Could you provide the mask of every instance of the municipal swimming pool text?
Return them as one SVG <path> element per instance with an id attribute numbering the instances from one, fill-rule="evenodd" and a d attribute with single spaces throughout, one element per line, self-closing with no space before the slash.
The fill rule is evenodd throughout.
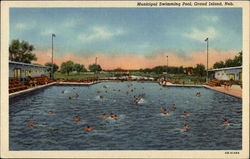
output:
<path id="1" fill-rule="evenodd" d="M 220 1 L 212 2 L 201 2 L 203 1 L 191 2 L 186 1 L 184 2 L 166 2 L 162 1 L 164 2 L 137 2 L 137 6 L 142 7 L 159 7 L 157 6 L 165 7 L 163 6 L 168 7 L 186 7 L 193 6 L 191 7 L 200 6 L 198 7 L 203 6 L 219 6 L 217 7 L 224 6 L 232 6 L 234 5 L 233 2 L 228 1 L 226 2 L 218 2 Z"/>

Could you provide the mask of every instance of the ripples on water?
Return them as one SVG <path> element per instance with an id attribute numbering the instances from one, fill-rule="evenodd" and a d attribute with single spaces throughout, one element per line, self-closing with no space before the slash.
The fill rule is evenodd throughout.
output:
<path id="1" fill-rule="evenodd" d="M 87 86 L 52 86 L 48 88 L 34 92 L 24 96 L 10 99 L 10 150 L 212 150 L 241 149 L 242 139 L 242 100 L 237 98 L 233 97 L 204 88 L 186 88 L 162 87 L 155 83 L 148 83 L 125 82 L 120 83 L 110 82 Z M 109 119 L 103 120 L 100 118 L 103 113 L 110 114 L 111 112 L 120 116 L 120 120 Z M 142 93 L 146 93 L 145 97 L 139 105 L 133 102 L 135 94 L 137 96 Z M 160 111 L 161 107 L 166 108 L 171 110 L 170 114 L 164 116 Z M 87 132 L 82 129 L 88 124 L 95 129 L 91 132 Z M 189 132 L 184 132 L 181 127 L 185 124 L 189 124 L 190 128 Z M 228 119 L 233 124 L 227 125 L 221 125 L 224 118 Z M 180 115 L 184 110 L 191 114 L 188 118 Z M 75 115 L 81 117 L 81 122 L 76 122 L 72 121 Z M 28 125 L 29 120 L 38 124 L 30 128 Z M 74 96 L 77 92 L 80 96 L 78 98 L 68 99 L 69 96 Z M 196 92 L 201 92 L 202 96 L 198 97 L 194 96 Z M 176 110 L 170 109 L 173 104 L 177 106 Z M 55 114 L 48 114 L 49 110 Z M 128 88 L 130 83 L 134 85 Z M 105 84 L 108 88 L 102 88 Z M 100 96 L 104 97 L 102 100 Z"/>

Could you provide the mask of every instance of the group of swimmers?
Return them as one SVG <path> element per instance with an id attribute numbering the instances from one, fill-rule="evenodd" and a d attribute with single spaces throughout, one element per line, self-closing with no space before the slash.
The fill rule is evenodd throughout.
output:
<path id="1" fill-rule="evenodd" d="M 113 118 L 111 119 L 119 120 L 121 118 L 117 115 L 112 113 L 109 114 L 111 115 L 106 115 L 105 113 L 103 114 L 102 115 L 102 119 Z"/>
<path id="2" fill-rule="evenodd" d="M 170 113 L 172 111 L 165 109 L 167 108 L 162 108 L 160 109 L 162 113 L 166 115 Z M 186 124 L 181 128 L 185 131 L 188 131 L 189 130 L 189 126 Z M 185 116 L 186 116 L 186 117 L 191 115 L 185 111 L 180 115 Z M 174 111 L 177 107 L 174 103 L 171 107 Z"/>
<path id="3" fill-rule="evenodd" d="M 103 114 L 102 115 L 102 119 L 104 120 L 108 118 L 115 119 L 115 120 L 119 120 L 121 118 L 117 115 L 112 113 L 109 114 L 111 115 L 106 115 L 105 113 Z M 142 98 L 144 98 L 146 94 L 144 93 L 134 96 L 134 101 L 137 105 L 138 104 L 140 103 Z M 161 108 L 161 112 L 166 115 L 170 113 L 172 111 L 165 109 L 167 108 Z M 82 128 L 86 131 L 93 131 L 94 129 L 88 125 L 84 128 Z M 188 124 L 184 124 L 182 128 L 184 131 L 188 131 L 189 130 L 189 126 Z M 78 116 L 75 116 L 73 120 L 76 122 L 80 122 L 81 120 L 82 119 Z M 74 94 L 76 95 L 70 96 L 69 95 L 69 99 L 76 98 L 80 97 L 78 93 Z M 29 121 L 31 122 L 28 122 L 28 126 L 34 126 L 38 123 L 33 122 Z M 185 111 L 180 115 L 185 116 L 190 116 L 190 114 Z M 228 125 L 229 123 L 230 122 L 226 119 L 224 119 L 223 124 L 224 125 Z M 173 110 L 177 109 L 177 107 L 174 103 L 171 107 Z M 201 93 L 197 91 L 196 96 L 201 96 Z M 48 114 L 54 114 L 54 112 L 50 111 L 49 110 Z M 128 88 L 133 86 L 133 84 L 129 84 L 128 87 Z M 99 96 L 100 99 L 102 99 L 105 97 L 103 96 Z M 120 91 L 120 89 L 118 90 L 113 89 L 113 91 Z M 108 87 L 104 85 L 103 88 L 108 88 Z M 101 93 L 101 91 L 97 91 L 97 93 Z M 131 89 L 131 92 L 133 92 L 133 89 Z M 66 92 L 64 91 L 60 92 L 62 93 Z M 128 91 L 125 93 L 128 94 Z M 73 89 L 75 89 L 74 87 Z"/>

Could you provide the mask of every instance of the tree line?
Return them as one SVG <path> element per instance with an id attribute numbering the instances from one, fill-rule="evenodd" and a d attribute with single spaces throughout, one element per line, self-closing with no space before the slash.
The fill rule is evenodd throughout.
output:
<path id="1" fill-rule="evenodd" d="M 9 46 L 9 60 L 18 62 L 31 63 L 32 61 L 36 61 L 37 59 L 36 54 L 32 53 L 35 49 L 35 47 L 27 42 L 25 41 L 21 41 L 17 39 L 18 40 L 12 40 Z M 188 67 L 184 68 L 183 66 L 178 67 L 170 66 L 156 66 L 153 68 L 148 68 L 136 70 L 133 71 L 137 71 L 147 73 L 152 73 L 161 74 L 165 72 L 169 74 L 182 74 L 186 72 L 184 71 L 190 70 L 196 75 L 200 76 L 204 76 L 206 72 L 205 67 L 203 64 L 198 64 L 194 67 Z M 66 61 L 61 64 L 60 68 L 60 72 L 69 75 L 69 73 L 75 71 L 79 74 L 81 72 L 87 71 L 87 70 L 84 65 L 72 62 L 73 61 Z M 221 68 L 228 67 L 241 66 L 242 64 L 242 51 L 232 59 L 228 59 L 224 61 L 221 61 L 214 63 L 213 68 Z M 48 67 L 48 72 L 54 72 L 58 71 L 59 67 L 59 66 L 54 63 L 53 65 L 51 64 L 53 63 L 49 62 L 44 65 Z M 89 71 L 97 72 L 102 70 L 101 66 L 98 64 L 92 64 L 88 66 Z M 124 70 L 120 68 L 119 68 L 112 70 L 108 70 L 111 71 Z M 53 66 L 53 71 L 52 69 L 51 71 L 52 67 Z"/>
<path id="2" fill-rule="evenodd" d="M 224 61 L 221 61 L 214 63 L 213 67 L 214 69 L 219 68 L 229 67 L 242 66 L 242 51 L 241 51 L 232 59 L 228 59 Z"/>

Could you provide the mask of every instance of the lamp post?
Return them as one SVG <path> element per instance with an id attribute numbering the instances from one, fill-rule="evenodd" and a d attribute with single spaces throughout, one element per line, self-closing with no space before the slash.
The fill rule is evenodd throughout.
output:
<path id="1" fill-rule="evenodd" d="M 52 66 L 51 73 L 51 77 L 54 81 L 54 73 L 53 68 L 54 70 L 53 57 L 53 38 L 57 36 L 53 33 L 52 34 L 52 60 L 51 58 L 52 62 Z"/>
<path id="2" fill-rule="evenodd" d="M 207 37 L 205 40 L 207 43 L 207 69 L 206 74 L 207 74 L 206 78 L 206 82 L 208 82 L 208 47 L 209 41 Z"/>
<path id="3" fill-rule="evenodd" d="M 97 58 L 99 57 L 96 57 L 95 59 L 95 63 L 97 66 Z"/>

